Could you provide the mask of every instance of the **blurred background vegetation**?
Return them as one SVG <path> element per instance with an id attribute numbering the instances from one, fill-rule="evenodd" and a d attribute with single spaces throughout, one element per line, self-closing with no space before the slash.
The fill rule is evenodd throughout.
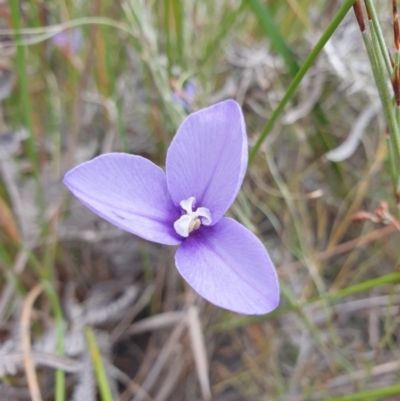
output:
<path id="1" fill-rule="evenodd" d="M 158 400 L 212 400 L 225 401 L 256 400 L 302 401 L 311 400 L 398 400 L 400 396 L 399 305 L 399 226 L 388 160 L 386 126 L 367 53 L 349 1 L 267 0 L 101 0 L 94 2 L 66 0 L 0 2 L 0 400 Z M 161 166 L 174 133 L 186 114 L 227 98 L 236 99 L 244 108 L 252 160 L 242 190 L 229 214 L 248 227 L 263 241 L 277 267 L 282 291 L 281 306 L 267 316 L 243 317 L 214 307 L 193 293 L 176 271 L 171 249 L 150 243 L 122 231 L 101 220 L 72 198 L 60 181 L 68 169 L 101 153 L 120 151 L 143 155 Z M 392 29 L 392 2 L 376 0 L 380 21 L 390 52 L 394 52 Z M 306 59 L 310 62 L 299 85 L 288 96 L 287 91 Z M 322 35 L 330 39 L 318 57 L 309 58 Z M 285 109 L 280 103 L 286 94 L 289 98 Z"/>

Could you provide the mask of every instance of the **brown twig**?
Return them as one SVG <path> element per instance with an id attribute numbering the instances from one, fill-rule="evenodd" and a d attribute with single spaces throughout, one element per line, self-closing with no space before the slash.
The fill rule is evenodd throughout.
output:
<path id="1" fill-rule="evenodd" d="M 370 232 L 360 237 L 346 242 L 338 245 L 331 249 L 320 252 L 311 257 L 320 262 L 327 260 L 333 256 L 348 252 L 355 248 L 361 247 L 365 245 L 390 234 L 396 231 L 398 229 L 394 225 L 390 225 Z M 288 264 L 284 266 L 286 268 L 283 270 L 290 269 L 295 269 L 299 268 L 304 265 L 302 261 L 297 261 Z"/>
<path id="2" fill-rule="evenodd" d="M 197 373 L 202 395 L 204 400 L 211 400 L 212 397 L 209 379 L 209 372 L 208 359 L 206 349 L 205 340 L 200 322 L 198 308 L 195 306 L 190 306 L 187 315 L 187 321 L 192 349 Z"/>
<path id="3" fill-rule="evenodd" d="M 158 380 L 162 370 L 166 365 L 169 360 L 173 354 L 178 344 L 181 337 L 187 326 L 185 320 L 180 321 L 173 330 L 163 348 L 159 354 L 156 360 L 148 373 L 146 378 L 141 386 L 142 390 L 147 393 L 151 388 Z M 143 401 L 144 399 L 143 394 L 138 393 L 133 399 L 133 401 Z"/>
<path id="4" fill-rule="evenodd" d="M 359 211 L 352 216 L 352 221 L 363 221 L 368 220 L 377 223 L 387 225 L 392 225 L 396 230 L 400 232 L 400 222 L 391 214 L 389 210 L 389 206 L 387 202 L 383 200 L 381 200 L 378 207 L 371 213 L 363 210 Z"/>
<path id="5" fill-rule="evenodd" d="M 20 324 L 24 365 L 31 398 L 32 401 L 42 401 L 42 398 L 33 360 L 31 350 L 30 327 L 30 318 L 33 305 L 36 299 L 42 291 L 42 287 L 39 283 L 30 291 L 25 301 L 22 312 Z"/>

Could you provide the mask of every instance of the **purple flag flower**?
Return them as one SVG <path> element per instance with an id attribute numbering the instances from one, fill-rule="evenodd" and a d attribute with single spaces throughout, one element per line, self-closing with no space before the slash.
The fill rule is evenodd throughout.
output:
<path id="1" fill-rule="evenodd" d="M 196 94 L 197 90 L 195 83 L 191 81 L 187 81 L 184 85 L 182 90 L 178 90 L 178 88 L 175 88 L 172 93 L 172 97 L 174 102 L 182 107 L 185 111 L 189 113 L 192 109 Z"/>
<path id="2" fill-rule="evenodd" d="M 52 42 L 61 50 L 71 54 L 77 54 L 80 50 L 82 46 L 83 42 L 83 37 L 81 29 L 74 29 L 72 30 L 65 30 L 58 33 L 51 38 Z"/>
<path id="3" fill-rule="evenodd" d="M 221 307 L 243 314 L 265 314 L 276 308 L 279 302 L 279 286 L 275 269 L 264 247 L 254 234 L 233 219 L 222 217 L 236 199 L 246 171 L 248 156 L 247 139 L 244 120 L 240 107 L 234 100 L 228 100 L 192 114 L 185 119 L 168 149 L 166 164 L 166 173 L 147 159 L 138 156 L 120 153 L 105 154 L 78 166 L 66 174 L 64 182 L 79 200 L 98 215 L 115 225 L 148 240 L 169 245 L 180 245 L 175 256 L 176 265 L 180 273 L 193 289 L 209 301 Z"/>

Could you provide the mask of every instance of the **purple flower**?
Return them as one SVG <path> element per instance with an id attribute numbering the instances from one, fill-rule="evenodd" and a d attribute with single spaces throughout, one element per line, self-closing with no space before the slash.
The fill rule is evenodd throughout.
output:
<path id="1" fill-rule="evenodd" d="M 70 54 L 77 54 L 80 50 L 82 46 L 83 42 L 83 38 L 82 33 L 80 29 L 74 29 L 72 30 L 65 30 L 58 33 L 51 38 L 52 42 L 61 50 L 66 52 Z"/>
<path id="2" fill-rule="evenodd" d="M 120 153 L 105 154 L 78 166 L 66 174 L 64 182 L 78 199 L 89 208 L 103 218 L 121 228 L 148 240 L 169 245 L 180 245 L 175 256 L 176 266 L 183 277 L 197 292 L 209 301 L 221 307 L 243 314 L 261 314 L 270 312 L 279 304 L 279 285 L 274 267 L 264 247 L 254 234 L 233 219 L 223 217 L 236 198 L 246 171 L 248 156 L 247 139 L 244 120 L 239 104 L 232 100 L 228 100 L 192 114 L 186 118 L 180 127 L 168 150 L 166 162 L 166 173 L 147 159 L 138 156 Z"/>
<path id="3" fill-rule="evenodd" d="M 196 84 L 191 81 L 187 81 L 184 85 L 182 90 L 179 90 L 176 86 L 172 93 L 172 97 L 174 102 L 182 107 L 185 111 L 189 113 L 192 109 L 193 103 L 194 102 L 197 90 Z"/>

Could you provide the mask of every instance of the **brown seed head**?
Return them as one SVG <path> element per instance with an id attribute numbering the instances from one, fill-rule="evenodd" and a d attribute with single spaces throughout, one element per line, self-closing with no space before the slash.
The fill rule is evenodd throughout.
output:
<path id="1" fill-rule="evenodd" d="M 379 203 L 379 208 L 383 210 L 381 211 L 387 211 L 389 210 L 389 206 L 387 202 L 384 200 L 380 200 Z"/>
<path id="2" fill-rule="evenodd" d="M 373 218 L 373 217 L 369 212 L 363 211 L 359 211 L 352 215 L 351 220 L 354 221 L 361 221 L 372 220 Z"/>
<path id="3" fill-rule="evenodd" d="M 389 207 L 388 203 L 384 200 L 380 200 L 378 208 L 374 210 L 374 214 L 380 219 L 381 223 L 386 224 L 391 220 L 391 216 L 389 212 Z"/>
<path id="4" fill-rule="evenodd" d="M 394 61 L 391 53 L 389 49 L 388 48 L 388 53 L 392 69 L 393 67 L 394 69 Z"/>
<path id="5" fill-rule="evenodd" d="M 396 51 L 400 51 L 400 34 L 399 19 L 397 9 L 397 0 L 392 0 L 393 16 L 393 22 L 394 38 L 394 42 L 396 50 Z"/>
<path id="6" fill-rule="evenodd" d="M 392 85 L 395 99 L 397 107 L 400 107 L 400 71 L 399 66 L 396 66 L 394 69 L 392 76 Z"/>
<path id="7" fill-rule="evenodd" d="M 356 0 L 353 5 L 353 7 L 357 21 L 359 25 L 360 29 L 362 33 L 365 31 L 365 26 L 364 19 L 362 11 L 361 4 L 359 0 Z"/>

